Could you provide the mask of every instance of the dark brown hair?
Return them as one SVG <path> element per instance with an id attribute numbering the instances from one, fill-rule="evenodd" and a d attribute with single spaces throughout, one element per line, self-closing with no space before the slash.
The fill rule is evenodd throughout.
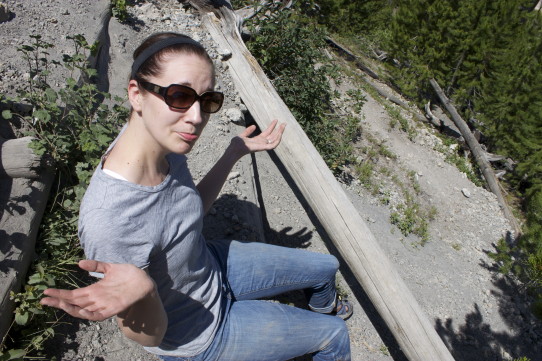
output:
<path id="1" fill-rule="evenodd" d="M 145 39 L 137 49 L 133 53 L 134 64 L 143 53 L 147 49 L 151 48 L 155 44 L 161 42 L 166 39 L 179 38 L 186 40 L 186 42 L 178 43 L 161 48 L 147 58 L 137 69 L 133 69 L 130 79 L 144 79 L 151 76 L 159 76 L 162 70 L 162 63 L 166 55 L 174 53 L 185 54 L 193 54 L 199 56 L 203 59 L 207 60 L 213 70 L 213 79 L 214 77 L 214 68 L 212 60 L 204 48 L 198 43 L 186 35 L 170 32 L 163 32 L 154 34 Z"/>

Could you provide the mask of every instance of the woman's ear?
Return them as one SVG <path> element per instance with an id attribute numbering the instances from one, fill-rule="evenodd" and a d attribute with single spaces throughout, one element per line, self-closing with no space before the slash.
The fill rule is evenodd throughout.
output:
<path id="1" fill-rule="evenodd" d="M 133 79 L 129 81 L 129 82 L 127 90 L 128 90 L 128 98 L 132 108 L 135 112 L 141 112 L 141 100 L 142 94 L 137 81 Z"/>

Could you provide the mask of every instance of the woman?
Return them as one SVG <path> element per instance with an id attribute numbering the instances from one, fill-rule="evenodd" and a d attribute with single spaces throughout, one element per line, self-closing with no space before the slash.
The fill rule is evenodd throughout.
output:
<path id="1" fill-rule="evenodd" d="M 135 52 L 128 93 L 132 109 L 128 123 L 105 155 L 95 172 L 85 195 L 80 212 L 79 235 L 88 260 L 80 261 L 80 267 L 102 279 L 94 284 L 77 290 L 46 289 L 42 304 L 62 309 L 73 316 L 91 320 L 101 320 L 116 315 L 119 326 L 124 334 L 164 360 L 284 360 L 308 353 L 314 354 L 314 360 L 350 360 L 350 350 L 348 333 L 343 320 L 324 313 L 333 313 L 344 318 L 351 314 L 351 304 L 336 299 L 335 276 L 339 264 L 333 256 L 283 248 L 259 243 L 245 243 L 234 241 L 205 241 L 201 233 L 203 216 L 213 203 L 235 162 L 248 153 L 273 149 L 279 144 L 284 128 L 275 121 L 259 135 L 249 139 L 256 126 L 251 126 L 233 139 L 223 155 L 196 187 L 186 165 L 186 157 L 201 134 L 211 114 L 220 110 L 224 96 L 214 90 L 215 76 L 212 61 L 199 43 L 183 35 L 172 33 L 159 33 L 146 39 Z M 275 303 L 255 300 L 296 289 L 304 289 L 313 312 Z"/>

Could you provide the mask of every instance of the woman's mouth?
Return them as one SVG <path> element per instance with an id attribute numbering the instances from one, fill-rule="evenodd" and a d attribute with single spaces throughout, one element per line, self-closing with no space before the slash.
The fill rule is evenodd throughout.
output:
<path id="1" fill-rule="evenodd" d="M 191 142 L 195 141 L 198 137 L 198 135 L 189 133 L 177 132 L 177 133 L 180 137 L 186 141 Z"/>

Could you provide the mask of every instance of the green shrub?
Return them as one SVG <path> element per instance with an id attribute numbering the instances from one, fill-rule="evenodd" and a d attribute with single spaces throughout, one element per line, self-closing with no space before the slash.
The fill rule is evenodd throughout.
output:
<path id="1" fill-rule="evenodd" d="M 323 51 L 326 45 L 324 38 L 325 34 L 306 16 L 289 9 L 278 9 L 275 4 L 255 17 L 249 25 L 256 36 L 248 45 L 251 52 L 259 62 L 279 94 L 331 169 L 337 173 L 339 167 L 352 161 L 352 143 L 359 135 L 359 120 L 352 116 L 345 116 L 334 113 L 332 106 L 332 101 L 336 95 L 332 90 L 328 80 L 332 77 L 337 78 L 337 71 Z M 354 92 L 350 95 L 358 107 L 363 100 L 358 93 Z"/>
<path id="2" fill-rule="evenodd" d="M 77 226 L 79 205 L 92 173 L 105 149 L 118 131 L 120 122 L 127 118 L 127 109 L 116 105 L 110 109 L 96 100 L 111 97 L 99 91 L 94 83 L 88 82 L 78 83 L 73 77 L 80 75 L 85 79 L 93 80 L 97 72 L 88 66 L 86 59 L 95 46 L 89 45 L 81 34 L 69 38 L 74 42 L 75 51 L 74 55 L 64 55 L 62 63 L 48 59 L 47 49 L 53 46 L 43 41 L 39 35 L 34 35 L 32 44 L 23 46 L 19 49 L 29 65 L 31 76 L 26 88 L 19 90 L 20 97 L 14 101 L 23 101 L 33 107 L 30 115 L 19 114 L 7 110 L 1 113 L 5 119 L 15 118 L 23 123 L 24 134 L 37 138 L 31 145 L 37 154 L 46 154 L 53 159 L 57 172 L 51 195 L 40 227 L 36 249 L 37 256 L 29 271 L 23 291 L 10 296 L 16 301 L 15 322 L 8 335 L 0 346 L 0 360 L 16 360 L 31 357 L 43 357 L 44 343 L 55 334 L 54 329 L 63 316 L 62 312 L 57 313 L 53 308 L 43 307 L 38 303 L 47 287 L 72 287 L 82 284 L 77 275 L 76 265 L 82 254 L 77 237 Z M 46 79 L 51 67 L 61 64 L 72 73 L 58 91 L 49 86 Z"/>
<path id="3" fill-rule="evenodd" d="M 128 18 L 127 5 L 127 1 L 125 0 L 111 0 L 110 6 L 112 13 L 112 15 L 120 21 L 122 22 L 127 20 Z"/>

